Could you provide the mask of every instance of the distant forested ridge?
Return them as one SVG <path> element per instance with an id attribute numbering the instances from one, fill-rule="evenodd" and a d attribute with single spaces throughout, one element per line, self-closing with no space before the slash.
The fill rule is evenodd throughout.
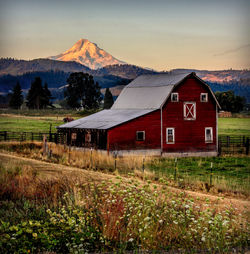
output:
<path id="1" fill-rule="evenodd" d="M 153 70 L 143 68 L 138 66 L 126 64 L 117 64 L 115 65 L 109 65 L 102 68 L 98 69 L 94 71 L 93 72 L 94 75 L 112 75 L 121 77 L 129 79 L 134 79 L 139 76 L 141 75 L 150 74 L 156 74 L 160 73 Z"/>
<path id="2" fill-rule="evenodd" d="M 30 72 L 20 75 L 15 76 L 13 75 L 4 75 L 0 76 L 0 93 L 5 94 L 10 93 L 13 88 L 18 81 L 20 83 L 21 87 L 24 91 L 25 94 L 30 87 L 31 83 L 36 77 L 40 77 L 42 80 L 48 84 L 48 88 L 51 90 L 53 97 L 56 97 L 58 99 L 63 99 L 63 94 L 64 88 L 67 84 L 67 80 L 70 75 L 70 72 L 56 71 L 52 71 L 36 72 Z M 102 76 L 94 76 L 95 80 L 99 83 L 102 89 L 103 88 L 126 85 L 132 80 L 110 75 L 106 75 Z"/>
<path id="3" fill-rule="evenodd" d="M 44 72 L 53 70 L 54 71 L 75 72 L 88 72 L 92 70 L 83 65 L 76 62 L 66 62 L 47 59 L 22 60 L 18 60 L 11 58 L 0 58 L 0 75 L 4 75 L 9 74 L 16 76 L 17 75 L 21 75 L 30 72 Z"/>
<path id="4" fill-rule="evenodd" d="M 227 91 L 231 90 L 234 91 L 235 95 L 237 95 L 245 97 L 247 103 L 248 102 L 249 104 L 250 100 L 250 79 L 247 80 L 233 81 L 228 82 L 220 83 L 207 82 L 213 91 L 215 92 L 219 91 L 220 92 Z"/>
<path id="5" fill-rule="evenodd" d="M 250 70 L 229 70 L 213 71 L 189 69 L 174 69 L 168 72 L 158 72 L 150 69 L 128 64 L 123 64 L 111 65 L 95 70 L 90 69 L 82 64 L 74 62 L 66 62 L 47 59 L 36 59 L 28 61 L 24 60 L 18 60 L 11 58 L 0 58 L 0 94 L 5 94 L 9 93 L 18 81 L 25 93 L 30 86 L 32 81 L 37 77 L 39 77 L 48 84 L 48 87 L 51 91 L 53 96 L 59 99 L 63 98 L 63 90 L 67 83 L 67 79 L 72 72 L 81 72 L 91 74 L 102 88 L 115 88 L 112 93 L 115 91 L 115 96 L 119 95 L 119 91 L 132 80 L 138 76 L 147 74 L 170 73 L 189 73 L 194 71 L 197 75 L 208 83 L 214 92 L 219 91 L 224 91 L 233 90 L 236 95 L 244 96 L 247 102 L 250 102 Z"/>

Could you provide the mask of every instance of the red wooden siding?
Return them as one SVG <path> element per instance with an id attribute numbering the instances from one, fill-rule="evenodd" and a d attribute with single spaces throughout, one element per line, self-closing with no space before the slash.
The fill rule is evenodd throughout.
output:
<path id="1" fill-rule="evenodd" d="M 206 151 L 216 151 L 216 104 L 214 100 L 207 87 L 195 78 L 189 78 L 184 81 L 183 84 L 179 85 L 174 91 L 179 93 L 179 102 L 172 102 L 169 99 L 163 109 L 163 152 L 183 152 Z M 184 102 L 196 102 L 196 120 L 184 120 Z M 175 144 L 166 144 L 166 129 L 171 127 L 175 128 Z M 205 127 L 213 127 L 213 143 L 205 143 Z M 200 102 L 200 93 L 208 93 L 208 102 Z"/>
<path id="2" fill-rule="evenodd" d="M 201 82 L 195 78 L 188 78 L 173 91 L 179 93 L 179 102 L 171 102 L 171 96 L 165 104 L 162 111 L 163 121 L 163 152 L 189 152 L 216 151 L 216 103 L 208 88 Z M 150 149 L 161 149 L 161 115 L 160 110 L 156 110 L 156 111 L 113 128 L 108 131 L 108 150 L 127 150 Z M 184 120 L 184 102 L 196 102 L 196 120 Z M 174 128 L 175 136 L 175 144 L 166 144 L 166 128 Z M 205 143 L 205 127 L 213 127 L 213 143 Z M 145 131 L 145 141 L 136 141 L 136 131 Z M 208 102 L 201 102 L 200 97 L 201 93 L 208 93 Z"/>
<path id="3" fill-rule="evenodd" d="M 158 110 L 151 113 L 128 122 L 109 130 L 108 133 L 109 150 L 126 150 L 133 149 L 131 150 L 142 149 L 160 149 L 161 144 L 160 131 L 161 120 L 160 117 L 160 111 Z M 136 131 L 145 131 L 145 141 L 136 141 Z"/>

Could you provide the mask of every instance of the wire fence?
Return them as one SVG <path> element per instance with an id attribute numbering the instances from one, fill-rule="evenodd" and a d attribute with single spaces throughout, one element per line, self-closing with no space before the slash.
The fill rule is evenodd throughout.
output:
<path id="1" fill-rule="evenodd" d="M 63 133 L 59 133 L 47 132 L 48 133 L 40 132 L 16 132 L 4 131 L 0 131 L 0 141 L 21 141 L 19 142 L 26 141 L 43 141 L 45 135 L 47 140 L 47 141 L 51 142 L 64 144 L 66 138 L 64 134 Z M 226 154 L 244 154 L 249 155 L 249 149 L 250 143 L 249 141 L 250 137 L 246 136 L 225 136 L 221 135 L 218 139 L 218 151 L 219 155 Z"/>

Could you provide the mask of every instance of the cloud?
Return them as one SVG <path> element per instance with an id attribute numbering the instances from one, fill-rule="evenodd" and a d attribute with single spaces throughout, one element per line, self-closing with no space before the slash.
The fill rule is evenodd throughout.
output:
<path id="1" fill-rule="evenodd" d="M 213 55 L 215 56 L 223 56 L 229 54 L 234 53 L 243 49 L 250 47 L 250 44 L 246 44 L 248 45 L 243 45 L 237 48 L 229 50 L 216 54 Z"/>

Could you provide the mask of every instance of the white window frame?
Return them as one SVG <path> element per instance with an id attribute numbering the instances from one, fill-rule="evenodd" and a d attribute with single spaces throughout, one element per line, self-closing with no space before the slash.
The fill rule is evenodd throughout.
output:
<path id="1" fill-rule="evenodd" d="M 200 96 L 200 102 L 208 102 L 208 93 L 201 93 Z M 206 97 L 204 101 L 202 100 L 202 96 L 205 95 Z"/>
<path id="2" fill-rule="evenodd" d="M 171 93 L 171 102 L 179 102 L 179 93 L 178 93 L 174 92 L 176 93 Z M 177 100 L 173 100 L 173 96 L 176 95 L 177 95 Z"/>
<path id="3" fill-rule="evenodd" d="M 183 103 L 183 107 L 184 113 L 183 111 L 184 119 L 185 120 L 196 120 L 196 102 L 185 102 Z M 193 104 L 194 110 L 193 109 L 194 115 L 189 111 L 192 110 L 187 108 L 187 104 Z M 190 112 L 192 116 L 193 117 L 187 117 L 187 116 Z M 188 112 L 185 111 L 189 110 L 188 111 Z"/>
<path id="4" fill-rule="evenodd" d="M 145 131 L 136 131 L 136 141 L 145 141 Z M 143 134 L 143 139 L 141 140 L 138 139 L 138 133 L 139 133 L 142 132 Z"/>
<path id="5" fill-rule="evenodd" d="M 213 127 L 205 127 L 205 143 L 213 143 Z M 210 130 L 211 135 L 211 139 L 208 139 L 207 134 L 207 130 Z"/>
<path id="6" fill-rule="evenodd" d="M 166 128 L 166 143 L 169 144 L 175 144 L 175 128 L 171 127 L 172 128 Z M 168 130 L 172 130 L 173 136 L 173 141 L 169 141 Z"/>

